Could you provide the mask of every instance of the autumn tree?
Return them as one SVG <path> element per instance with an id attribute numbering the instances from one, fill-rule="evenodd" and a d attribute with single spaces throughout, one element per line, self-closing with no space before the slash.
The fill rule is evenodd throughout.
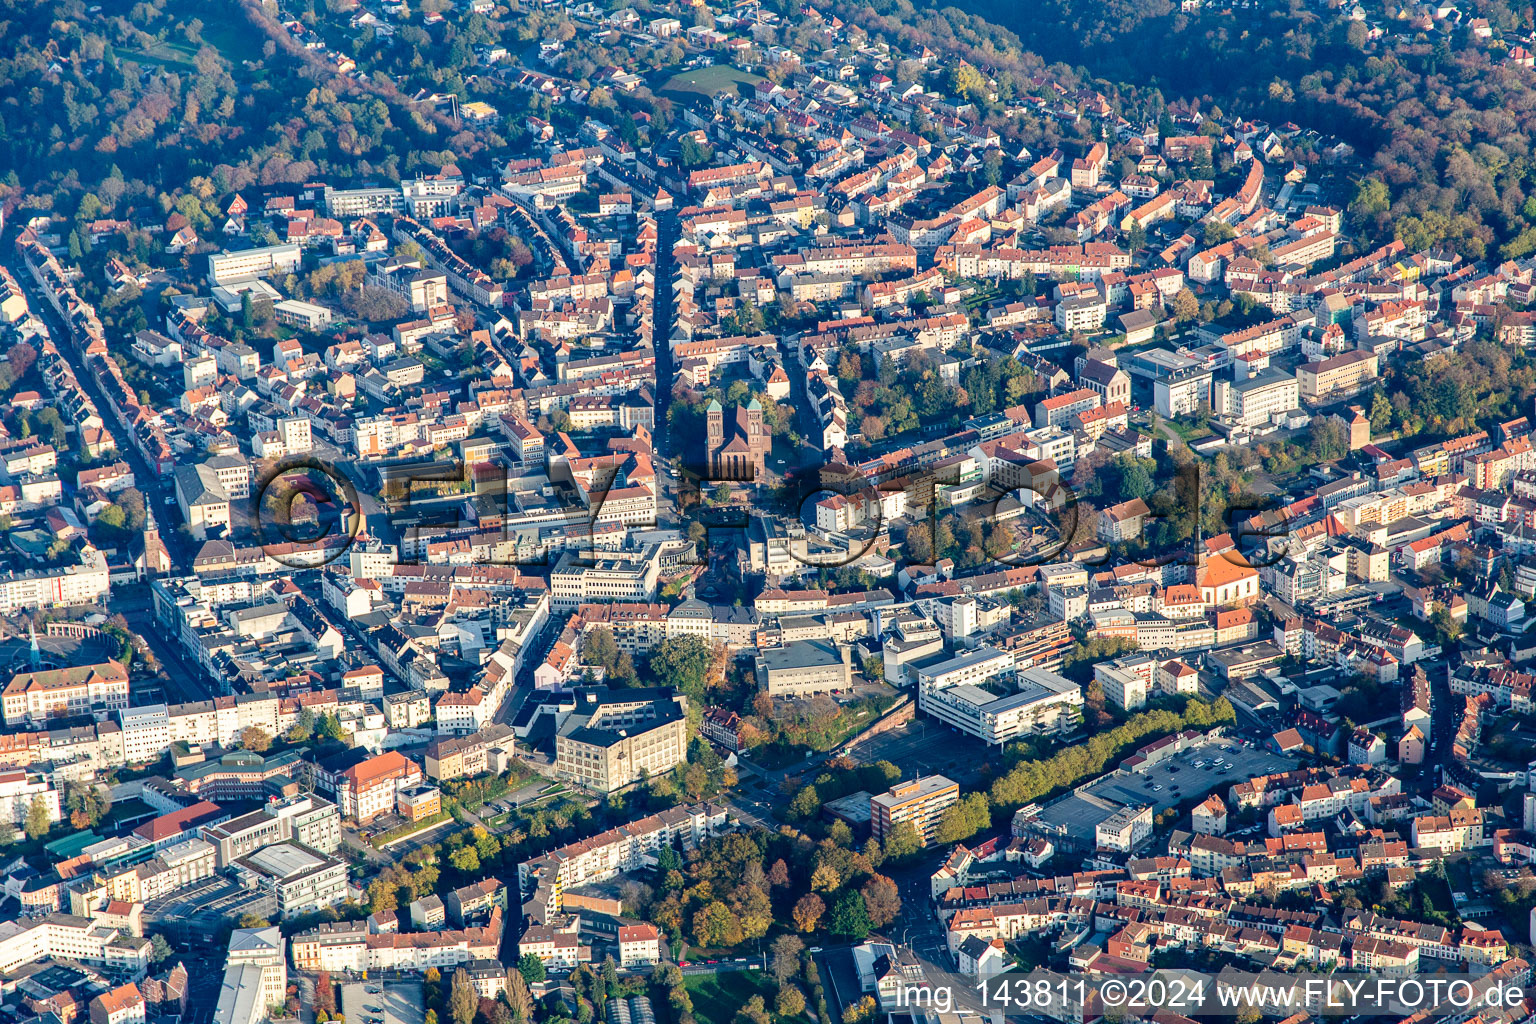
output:
<path id="1" fill-rule="evenodd" d="M 455 971 L 451 984 L 448 1005 L 449 1015 L 455 1024 L 472 1024 L 478 1005 L 478 997 L 467 972 L 461 967 Z"/>
<path id="2" fill-rule="evenodd" d="M 801 933 L 811 933 L 817 930 L 826 908 L 824 901 L 814 894 L 807 894 L 797 901 L 792 910 L 792 917 L 796 927 Z"/>
<path id="3" fill-rule="evenodd" d="M 317 1012 L 332 1014 L 336 1012 L 335 986 L 328 971 L 323 970 L 317 973 L 314 988 L 314 1006 Z"/>
<path id="4" fill-rule="evenodd" d="M 1175 321 L 1180 324 L 1191 322 L 1197 319 L 1199 315 L 1199 299 L 1186 287 L 1176 292 L 1171 301 L 1170 306 Z"/>
<path id="5" fill-rule="evenodd" d="M 109 790 L 92 782 L 72 781 L 66 785 L 66 807 L 70 814 L 70 824 L 78 830 L 94 827 L 105 817 L 111 806 Z"/>
<path id="6" fill-rule="evenodd" d="M 783 985 L 778 992 L 775 1002 L 775 1012 L 781 1017 L 793 1019 L 803 1014 L 806 1007 L 806 1000 L 803 992 L 796 985 Z"/>
<path id="7" fill-rule="evenodd" d="M 741 920 L 725 904 L 717 900 L 709 903 L 695 913 L 692 923 L 695 943 L 703 947 L 720 948 L 738 945 L 744 938 Z"/>
<path id="8" fill-rule="evenodd" d="M 843 1024 L 869 1024 L 876 1019 L 878 1012 L 878 1006 L 872 996 L 866 995 L 856 1003 L 849 1005 L 845 1010 L 843 1016 Z"/>
<path id="9" fill-rule="evenodd" d="M 533 1001 L 525 979 L 519 969 L 515 967 L 507 971 L 505 996 L 514 1021 L 524 1023 L 531 1022 L 533 1014 Z"/>
<path id="10" fill-rule="evenodd" d="M 264 730 L 257 726 L 249 726 L 242 731 L 240 737 L 240 745 L 243 749 L 257 753 L 265 753 L 271 748 L 272 736 Z"/>
<path id="11" fill-rule="evenodd" d="M 900 914 L 901 900 L 896 882 L 886 876 L 877 874 L 870 877 L 860 891 L 865 903 L 870 923 L 876 929 L 881 928 L 893 921 Z"/>

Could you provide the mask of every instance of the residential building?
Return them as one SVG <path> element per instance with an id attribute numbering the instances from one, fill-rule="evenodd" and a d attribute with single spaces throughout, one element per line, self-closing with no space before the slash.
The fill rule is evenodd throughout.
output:
<path id="1" fill-rule="evenodd" d="M 937 825 L 945 809 L 957 803 L 960 795 L 958 784 L 940 775 L 932 775 L 897 784 L 885 793 L 870 797 L 871 827 L 874 837 L 883 842 L 900 822 L 910 822 L 925 846 L 935 843 Z"/>

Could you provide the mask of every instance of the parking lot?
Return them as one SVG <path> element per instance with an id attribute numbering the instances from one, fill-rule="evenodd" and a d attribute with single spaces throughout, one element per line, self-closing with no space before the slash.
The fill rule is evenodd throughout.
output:
<path id="1" fill-rule="evenodd" d="M 1201 799 L 1213 791 L 1224 794 L 1232 784 L 1258 776 L 1293 770 L 1298 763 L 1293 759 L 1234 739 L 1209 738 L 1200 744 L 1133 771 L 1115 773 L 1042 810 L 1040 820 L 1064 829 L 1067 835 L 1092 835 L 1092 829 L 1124 805 L 1150 804 L 1156 813 Z"/>
<path id="2" fill-rule="evenodd" d="M 931 719 L 921 717 L 903 727 L 871 737 L 849 749 L 848 756 L 857 762 L 869 764 L 886 759 L 902 767 L 905 773 L 941 774 L 963 785 L 980 775 L 989 758 L 998 754 L 996 749 Z"/>
<path id="3" fill-rule="evenodd" d="M 422 987 L 419 981 L 405 980 L 375 981 L 365 980 L 342 985 L 342 1012 L 348 1024 L 423 1024 L 424 1018 Z M 444 973 L 451 977 L 451 970 Z"/>
<path id="4" fill-rule="evenodd" d="M 1124 775 L 1117 775 L 1092 788 L 1094 795 L 1121 803 L 1151 803 L 1158 812 L 1192 799 L 1199 799 L 1213 791 L 1225 792 L 1232 784 L 1257 776 L 1287 771 L 1297 767 L 1294 759 L 1229 740 L 1212 739 L 1200 745 Z"/>

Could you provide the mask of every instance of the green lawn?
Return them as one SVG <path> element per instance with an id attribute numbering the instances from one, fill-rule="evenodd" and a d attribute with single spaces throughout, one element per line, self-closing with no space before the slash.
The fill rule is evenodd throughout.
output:
<path id="1" fill-rule="evenodd" d="M 157 63 L 168 66 L 190 68 L 195 67 L 193 59 L 197 49 L 184 41 L 153 43 L 141 50 L 133 49 L 117 49 L 116 53 L 119 59 L 132 61 L 143 64 Z"/>
<path id="2" fill-rule="evenodd" d="M 752 86 L 764 80 L 761 76 L 753 75 L 727 65 L 714 65 L 708 67 L 686 70 L 675 74 L 664 83 L 659 91 L 663 95 L 669 94 L 683 98 L 701 97 L 707 99 L 712 98 L 716 93 L 728 92 L 733 95 L 739 95 L 738 86 Z"/>
<path id="3" fill-rule="evenodd" d="M 744 1004 L 754 995 L 762 995 L 771 1015 L 776 988 L 771 978 L 761 971 L 734 971 L 717 974 L 691 975 L 686 977 L 684 984 L 692 1000 L 696 1018 L 703 1024 L 729 1024 Z"/>
<path id="4" fill-rule="evenodd" d="M 1166 425 L 1181 436 L 1187 444 L 1213 435 L 1213 431 L 1207 426 L 1191 420 L 1163 420 Z"/>

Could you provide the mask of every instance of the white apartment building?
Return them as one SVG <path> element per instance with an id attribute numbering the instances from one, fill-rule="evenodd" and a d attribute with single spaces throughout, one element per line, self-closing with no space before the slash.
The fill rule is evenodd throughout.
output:
<path id="1" fill-rule="evenodd" d="M 467 735 L 480 731 L 494 716 L 498 706 L 478 687 L 473 687 L 466 693 L 444 693 L 435 704 L 436 730 L 439 735 Z"/>
<path id="2" fill-rule="evenodd" d="M 0 822 L 8 822 L 19 827 L 23 824 L 34 801 L 40 797 L 48 810 L 50 822 L 58 822 L 61 818 L 61 806 L 59 794 L 45 777 L 22 771 L 0 772 Z"/>
<path id="3" fill-rule="evenodd" d="M 0 614 L 11 614 L 21 610 L 99 603 L 110 590 L 110 575 L 105 556 L 92 545 L 81 550 L 79 565 L 40 571 L 19 573 L 0 577 Z"/>
<path id="4" fill-rule="evenodd" d="M 265 847 L 236 861 L 234 869 L 251 887 L 262 888 L 274 894 L 284 916 L 309 913 L 345 902 L 347 892 L 347 865 L 294 842 L 286 842 Z"/>
<path id="5" fill-rule="evenodd" d="M 586 561 L 569 552 L 564 553 L 550 574 L 550 595 L 553 609 L 557 611 L 573 611 L 583 603 L 648 602 L 655 598 L 660 566 L 660 546 L 652 543 L 642 552 Z"/>
<path id="6" fill-rule="evenodd" d="M 1095 840 L 1098 847 L 1124 853 L 1130 852 L 1151 836 L 1153 829 L 1153 816 L 1151 805 L 1125 806 L 1095 826 Z"/>
<path id="7" fill-rule="evenodd" d="M 345 220 L 404 210 L 404 195 L 399 187 L 389 187 L 346 189 L 337 189 L 327 186 L 324 191 L 324 206 L 329 216 L 336 219 Z"/>
<path id="8" fill-rule="evenodd" d="M 415 788 L 423 783 L 423 777 L 419 766 L 396 751 L 389 751 L 349 768 L 336 782 L 335 791 L 338 806 L 344 817 L 362 823 L 395 810 L 398 791 Z"/>
<path id="9" fill-rule="evenodd" d="M 1219 381 L 1215 384 L 1213 398 L 1213 411 L 1237 426 L 1250 428 L 1266 425 L 1275 415 L 1299 408 L 1299 386 L 1295 377 L 1277 370 L 1265 370 L 1245 380 L 1237 381 Z"/>
<path id="10" fill-rule="evenodd" d="M 918 677 L 920 685 L 927 685 L 937 689 L 942 689 L 962 685 L 982 685 L 995 678 L 1012 676 L 1016 667 L 1014 659 L 1010 653 L 988 646 L 919 670 Z"/>
<path id="11" fill-rule="evenodd" d="M 51 914 L 39 919 L 24 919 L 0 922 L 0 973 L 11 974 L 22 966 L 48 957 L 74 959 L 93 966 L 126 966 L 129 973 L 140 973 L 148 968 L 152 945 L 148 939 L 136 939 L 118 928 L 101 924 L 91 918 L 62 914 Z"/>
<path id="12" fill-rule="evenodd" d="M 1104 327 L 1107 311 L 1107 306 L 1103 298 L 1095 293 L 1088 295 L 1075 296 L 1061 301 L 1056 307 L 1054 317 L 1056 323 L 1064 332 L 1094 331 Z"/>
<path id="13" fill-rule="evenodd" d="M 984 647 L 917 672 L 919 710 L 991 744 L 1002 744 L 1026 735 L 1066 730 L 1078 720 L 1083 700 L 1080 686 L 1044 669 L 1031 668 L 1017 673 L 1011 654 L 989 647 Z"/>
<path id="14" fill-rule="evenodd" d="M 1186 368 L 1168 376 L 1155 378 L 1153 384 L 1154 408 L 1160 415 L 1169 418 L 1195 414 L 1201 406 L 1211 401 L 1212 377 L 1211 371 L 1201 368 Z"/>
<path id="15" fill-rule="evenodd" d="M 185 389 L 191 390 L 214 384 L 218 375 L 218 364 L 214 355 L 200 354 L 187 357 L 183 363 L 183 381 Z"/>
<path id="16" fill-rule="evenodd" d="M 448 300 L 448 286 L 446 274 L 441 271 L 423 269 L 419 261 L 399 258 L 379 262 L 371 271 L 370 282 L 405 297 L 414 312 L 425 312 L 432 307 L 446 304 Z"/>
<path id="17" fill-rule="evenodd" d="M 1142 675 L 1127 669 L 1105 664 L 1100 664 L 1095 667 L 1095 679 L 1101 686 L 1108 701 L 1125 710 L 1135 710 L 1145 706 L 1149 690 L 1148 680 Z"/>
<path id="18" fill-rule="evenodd" d="M 252 280 L 275 273 L 295 273 L 303 260 L 301 248 L 298 244 L 281 244 L 272 246 L 236 251 L 226 251 L 208 256 L 209 269 L 208 276 L 209 283 L 216 286 Z"/>
<path id="19" fill-rule="evenodd" d="M 536 925 L 529 928 L 519 939 L 518 947 L 520 954 L 537 956 L 547 967 L 566 969 L 573 968 L 582 961 L 591 959 L 591 949 L 581 944 L 578 935 L 573 932 L 560 930 L 544 925 Z"/>
<path id="20" fill-rule="evenodd" d="M 257 1024 L 267 1016 L 267 1007 L 282 1005 L 286 1001 L 287 975 L 286 943 L 277 927 L 235 929 L 229 940 L 223 988 L 214 1019 L 217 1024 Z"/>
<path id="21" fill-rule="evenodd" d="M 137 865 L 97 870 L 97 878 L 102 883 L 109 898 L 132 903 L 139 903 L 162 897 L 188 885 L 213 876 L 216 869 L 216 851 L 212 844 L 202 839 L 193 838 L 169 845 L 148 861 Z"/>
<path id="22" fill-rule="evenodd" d="M 660 945 L 661 934 L 654 924 L 642 923 L 633 925 L 621 926 L 618 931 L 619 963 L 623 967 L 656 963 L 661 958 Z"/>
<path id="23" fill-rule="evenodd" d="M 500 923 L 457 930 L 401 934 L 371 934 L 365 921 L 326 923 L 290 939 L 290 952 L 295 968 L 305 971 L 336 971 L 400 970 L 423 971 L 434 967 L 451 977 L 453 967 L 478 959 L 495 959 L 501 937 Z"/>
<path id="24" fill-rule="evenodd" d="M 538 890 L 546 901 L 542 909 L 550 913 L 560 912 L 563 892 L 583 884 L 599 882 L 653 863 L 656 855 L 663 846 L 680 846 L 685 850 L 695 849 L 704 839 L 726 832 L 729 816 L 724 808 L 706 804 L 668 809 L 521 863 L 518 868 L 519 886 L 523 892 Z"/>
<path id="25" fill-rule="evenodd" d="M 306 416 L 281 417 L 277 422 L 277 431 L 286 454 L 302 454 L 311 451 L 313 447 L 312 421 Z"/>
<path id="26" fill-rule="evenodd" d="M 143 764 L 158 760 L 170 746 L 170 732 L 168 710 L 164 703 L 136 708 L 119 709 L 118 715 L 123 746 L 123 763 L 129 765 Z"/>

